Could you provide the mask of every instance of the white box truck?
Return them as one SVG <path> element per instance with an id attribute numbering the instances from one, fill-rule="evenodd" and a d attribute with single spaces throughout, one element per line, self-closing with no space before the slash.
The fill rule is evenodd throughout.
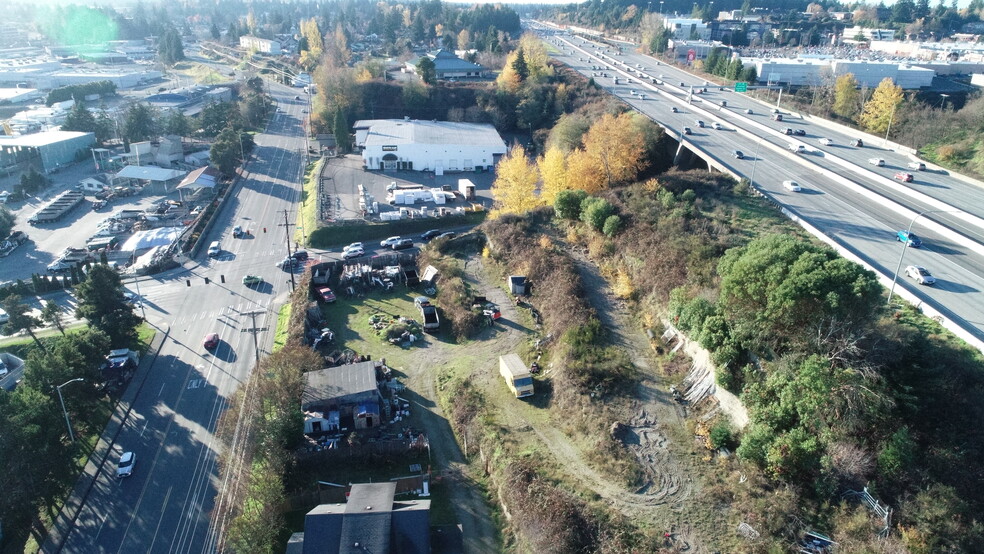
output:
<path id="1" fill-rule="evenodd" d="M 504 379 L 507 385 L 514 394 L 516 398 L 520 398 L 533 395 L 534 393 L 533 379 L 529 370 L 517 354 L 508 354 L 499 358 L 500 374 Z"/>
<path id="2" fill-rule="evenodd" d="M 468 179 L 458 179 L 458 192 L 463 196 L 466 201 L 470 201 L 475 200 L 476 185 Z"/>

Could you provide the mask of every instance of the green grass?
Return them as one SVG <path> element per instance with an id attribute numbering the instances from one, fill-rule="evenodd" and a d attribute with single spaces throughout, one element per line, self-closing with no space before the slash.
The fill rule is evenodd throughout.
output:
<path id="1" fill-rule="evenodd" d="M 301 196 L 301 207 L 297 215 L 297 224 L 299 227 L 295 233 L 295 241 L 306 246 L 307 246 L 306 233 L 301 231 L 312 231 L 317 229 L 317 202 L 312 199 L 317 198 L 318 181 L 324 159 L 321 159 L 308 165 L 305 174 Z M 308 201 L 309 198 L 313 200 Z"/>
<path id="2" fill-rule="evenodd" d="M 291 312 L 291 303 L 284 303 L 281 307 L 278 313 L 277 325 L 274 338 L 273 352 L 275 352 L 282 348 L 286 343 L 288 335 L 288 324 Z"/>

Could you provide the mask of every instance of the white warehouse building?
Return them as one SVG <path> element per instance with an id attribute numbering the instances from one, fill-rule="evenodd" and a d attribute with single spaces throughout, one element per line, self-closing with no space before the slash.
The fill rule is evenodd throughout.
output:
<path id="1" fill-rule="evenodd" d="M 757 73 L 758 81 L 763 84 L 782 84 L 796 86 L 823 85 L 825 81 L 849 73 L 853 74 L 860 86 L 875 87 L 886 77 L 891 78 L 895 84 L 907 90 L 932 86 L 935 70 L 915 66 L 907 63 L 834 59 L 758 59 L 746 58 L 741 60 L 745 66 L 755 66 Z"/>
<path id="2" fill-rule="evenodd" d="M 508 149 L 493 125 L 442 121 L 403 120 L 360 120 L 355 123 L 356 145 L 361 147 L 365 168 L 372 170 L 403 170 L 434 171 L 437 175 L 447 171 L 462 171 L 491 170 L 498 160 Z"/>

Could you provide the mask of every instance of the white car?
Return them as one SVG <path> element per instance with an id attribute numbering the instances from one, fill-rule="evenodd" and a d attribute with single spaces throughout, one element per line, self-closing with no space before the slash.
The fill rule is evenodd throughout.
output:
<path id="1" fill-rule="evenodd" d="M 361 248 L 353 248 L 345 251 L 342 256 L 346 260 L 360 257 L 365 256 L 365 251 Z"/>
<path id="2" fill-rule="evenodd" d="M 800 185 L 796 182 L 791 180 L 785 180 L 782 184 L 785 189 L 792 192 L 800 192 L 802 189 Z"/>
<path id="3" fill-rule="evenodd" d="M 805 147 L 802 145 L 795 144 L 789 143 L 788 147 L 792 152 L 797 153 L 805 153 Z"/>
<path id="4" fill-rule="evenodd" d="M 380 242 L 380 246 L 386 248 L 391 248 L 395 244 L 400 241 L 402 237 L 398 236 L 394 236 L 386 239 Z"/>
<path id="5" fill-rule="evenodd" d="M 343 248 L 343 252 L 345 252 L 349 250 L 358 249 L 364 249 L 364 246 L 362 242 L 355 242 L 348 245 Z"/>
<path id="6" fill-rule="evenodd" d="M 885 165 L 885 161 L 883 159 L 879 158 L 870 158 L 868 161 L 869 164 L 877 166 L 882 167 Z"/>
<path id="7" fill-rule="evenodd" d="M 905 273 L 906 275 L 914 280 L 919 284 L 924 285 L 931 285 L 937 282 L 935 278 L 928 270 L 921 266 L 914 265 L 906 266 Z"/>
<path id="8" fill-rule="evenodd" d="M 715 121 L 712 125 L 712 127 L 716 130 L 722 130 L 723 128 L 723 127 L 720 123 L 716 122 Z"/>
<path id="9" fill-rule="evenodd" d="M 136 461 L 136 455 L 132 452 L 124 452 L 121 456 L 116 472 L 117 478 L 122 478 L 131 476 L 133 472 Z"/>
<path id="10" fill-rule="evenodd" d="M 820 144 L 827 146 L 829 146 L 833 144 L 833 140 L 827 137 L 819 139 Z"/>

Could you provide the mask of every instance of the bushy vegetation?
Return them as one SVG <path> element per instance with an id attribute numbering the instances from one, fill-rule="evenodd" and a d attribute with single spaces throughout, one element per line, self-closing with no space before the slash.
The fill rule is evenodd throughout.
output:
<path id="1" fill-rule="evenodd" d="M 50 106 L 56 103 L 74 99 L 78 102 L 82 102 L 86 96 L 96 94 L 101 96 L 115 94 L 117 87 L 112 81 L 105 80 L 73 85 L 64 86 L 52 90 L 48 94 L 45 101 L 46 105 Z"/>
<path id="2" fill-rule="evenodd" d="M 417 260 L 421 268 L 432 265 L 439 270 L 439 279 L 437 285 L 436 305 L 440 307 L 445 323 L 450 323 L 452 334 L 459 340 L 473 337 L 481 328 L 484 322 L 482 314 L 471 309 L 473 294 L 464 278 L 464 271 L 459 261 L 450 255 L 461 247 L 471 251 L 482 250 L 481 237 L 475 234 L 471 234 L 455 239 L 435 239 L 422 250 Z"/>

